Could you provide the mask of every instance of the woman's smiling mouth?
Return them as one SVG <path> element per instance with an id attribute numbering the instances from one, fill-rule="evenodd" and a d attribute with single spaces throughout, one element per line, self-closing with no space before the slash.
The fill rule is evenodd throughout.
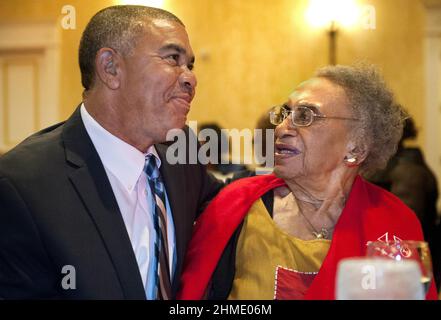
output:
<path id="1" fill-rule="evenodd" d="M 299 155 L 301 152 L 300 150 L 295 147 L 286 144 L 276 143 L 275 148 L 275 156 L 278 158 L 287 158 Z"/>

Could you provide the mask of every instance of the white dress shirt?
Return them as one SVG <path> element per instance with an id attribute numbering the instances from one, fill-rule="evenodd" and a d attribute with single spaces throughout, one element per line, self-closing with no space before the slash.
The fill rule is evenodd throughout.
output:
<path id="1" fill-rule="evenodd" d="M 80 109 L 81 117 L 87 132 L 93 143 L 103 164 L 124 221 L 136 258 L 146 293 L 147 299 L 156 299 L 154 284 L 154 267 L 152 260 L 154 253 L 154 245 L 156 238 L 152 214 L 154 207 L 152 195 L 147 183 L 147 176 L 143 170 L 145 163 L 146 155 L 151 154 L 157 159 L 158 167 L 160 167 L 161 162 L 155 149 L 152 145 L 145 154 L 112 134 L 102 127 L 87 111 L 83 103 Z M 168 246 L 170 254 L 169 260 L 171 279 L 173 279 L 174 266 L 176 261 L 174 224 L 168 199 L 166 194 Z"/>

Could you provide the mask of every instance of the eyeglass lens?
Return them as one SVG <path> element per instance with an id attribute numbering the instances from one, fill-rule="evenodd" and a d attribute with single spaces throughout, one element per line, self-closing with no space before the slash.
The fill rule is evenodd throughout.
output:
<path id="1" fill-rule="evenodd" d="M 310 125 L 313 119 L 313 114 L 312 110 L 306 107 L 299 107 L 295 109 L 293 116 L 293 121 L 294 125 L 301 126 L 305 126 Z"/>
<path id="2" fill-rule="evenodd" d="M 276 106 L 270 113 L 270 122 L 275 125 L 282 123 L 292 112 L 292 121 L 294 125 L 301 126 L 307 126 L 311 124 L 313 119 L 313 111 L 306 107 L 298 107 L 293 110 L 292 111 L 283 106 Z"/>

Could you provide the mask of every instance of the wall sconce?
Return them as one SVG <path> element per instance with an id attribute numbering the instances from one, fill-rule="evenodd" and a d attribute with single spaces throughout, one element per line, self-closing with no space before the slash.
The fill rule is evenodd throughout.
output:
<path id="1" fill-rule="evenodd" d="M 337 49 L 337 37 L 339 28 L 344 27 L 348 28 L 356 24 L 358 21 L 360 14 L 360 9 L 355 0 L 310 0 L 310 3 L 306 13 L 306 18 L 311 25 L 315 27 L 326 28 L 329 39 L 329 64 L 334 65 L 337 63 L 337 59 L 336 55 Z"/>

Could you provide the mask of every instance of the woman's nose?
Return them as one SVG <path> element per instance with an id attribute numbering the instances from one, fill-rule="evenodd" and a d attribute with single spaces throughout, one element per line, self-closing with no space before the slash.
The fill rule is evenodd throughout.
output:
<path id="1" fill-rule="evenodd" d="M 291 120 L 291 116 L 287 116 L 277 127 L 276 125 L 275 134 L 276 138 L 280 138 L 286 135 L 295 136 L 298 134 L 297 127 L 293 125 L 292 121 Z"/>

